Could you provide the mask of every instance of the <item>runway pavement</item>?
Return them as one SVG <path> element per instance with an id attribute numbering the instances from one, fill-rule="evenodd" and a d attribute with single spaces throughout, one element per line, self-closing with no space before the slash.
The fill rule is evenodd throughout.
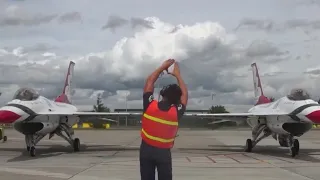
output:
<path id="1" fill-rule="evenodd" d="M 300 138 L 300 154 L 295 158 L 290 158 L 288 149 L 279 147 L 279 144 L 275 140 L 268 138 L 262 141 L 255 148 L 253 153 L 243 153 L 243 146 L 247 138 L 251 136 L 251 131 L 223 130 L 180 130 L 174 149 L 172 150 L 173 156 L 173 168 L 175 180 L 213 180 L 235 180 L 277 180 L 313 180 L 320 179 L 320 131 L 311 131 Z M 80 152 L 73 153 L 71 147 L 59 137 L 55 137 L 50 141 L 47 136 L 37 145 L 37 157 L 30 157 L 26 150 L 23 136 L 12 130 L 5 129 L 9 140 L 5 143 L 0 142 L 0 180 L 16 180 L 22 178 L 25 180 L 63 180 L 67 179 L 74 180 L 136 180 L 140 179 L 139 169 L 138 152 L 140 141 L 138 130 L 99 131 L 89 130 L 80 130 L 75 132 L 75 135 L 80 138 L 82 145 Z"/>

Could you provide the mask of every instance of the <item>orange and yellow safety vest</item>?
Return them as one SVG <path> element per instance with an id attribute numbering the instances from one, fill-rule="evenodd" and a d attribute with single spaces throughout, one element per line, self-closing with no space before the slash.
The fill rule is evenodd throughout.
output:
<path id="1" fill-rule="evenodd" d="M 174 143 L 174 140 L 176 136 L 178 129 L 178 120 L 177 111 L 175 106 L 171 106 L 171 108 L 167 111 L 163 111 L 158 108 L 158 102 L 155 100 L 153 100 L 143 115 L 142 120 L 141 138 L 148 144 L 155 147 L 162 148 L 172 148 Z"/>

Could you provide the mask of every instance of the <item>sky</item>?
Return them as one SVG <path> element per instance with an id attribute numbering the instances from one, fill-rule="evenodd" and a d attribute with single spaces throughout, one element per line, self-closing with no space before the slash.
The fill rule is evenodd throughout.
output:
<path id="1" fill-rule="evenodd" d="M 312 0 L 201 0 L 188 2 L 180 0 L 171 1 L 137 0 L 133 1 L 121 0 L 114 1 L 96 0 L 1 0 L 0 5 L 0 78 L 0 106 L 11 100 L 16 90 L 23 86 L 37 89 L 43 96 L 53 99 L 61 93 L 67 71 L 68 63 L 72 61 L 76 62 L 74 73 L 72 102 L 82 110 L 91 110 L 98 94 L 102 94 L 104 104 L 111 108 L 136 108 L 142 108 L 142 90 L 146 77 L 167 59 L 172 58 L 179 62 L 182 76 L 188 86 L 189 98 L 187 109 L 207 109 L 212 105 L 224 105 L 230 112 L 246 112 L 255 102 L 250 64 L 257 63 L 265 95 L 277 98 L 287 95 L 292 88 L 303 88 L 309 92 L 314 99 L 318 100 L 320 96 L 320 44 L 319 40 L 320 20 L 320 1 Z M 155 97 L 158 97 L 159 87 L 176 82 L 175 78 L 169 75 L 164 75 L 156 82 Z"/>

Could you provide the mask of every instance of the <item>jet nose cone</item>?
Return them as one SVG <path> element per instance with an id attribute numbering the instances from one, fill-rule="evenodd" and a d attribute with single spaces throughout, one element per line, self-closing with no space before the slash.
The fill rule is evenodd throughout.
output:
<path id="1" fill-rule="evenodd" d="M 312 112 L 309 114 L 305 116 L 312 121 L 317 124 L 320 124 L 320 110 L 317 110 Z"/>
<path id="2" fill-rule="evenodd" d="M 20 118 L 21 116 L 11 111 L 7 110 L 0 110 L 0 123 L 12 123 Z"/>

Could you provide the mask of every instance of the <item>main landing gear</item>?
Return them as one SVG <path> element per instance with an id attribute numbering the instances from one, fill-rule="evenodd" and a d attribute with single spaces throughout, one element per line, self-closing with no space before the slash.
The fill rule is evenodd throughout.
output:
<path id="1" fill-rule="evenodd" d="M 68 126 L 68 124 L 61 124 L 56 130 L 49 135 L 49 139 L 51 139 L 52 138 L 54 134 L 56 134 L 66 140 L 73 148 L 74 152 L 76 152 L 80 151 L 80 140 L 77 138 L 73 138 L 74 132 L 72 128 L 73 127 Z M 35 146 L 45 135 L 26 135 L 25 138 L 26 139 L 27 151 L 29 151 L 30 155 L 30 156 L 34 157 L 36 155 Z"/>
<path id="2" fill-rule="evenodd" d="M 246 143 L 245 152 L 252 152 L 253 147 L 255 147 L 257 143 L 261 141 L 263 139 L 271 135 L 271 131 L 269 130 L 265 124 L 261 124 L 252 129 L 252 139 L 247 139 Z M 263 134 L 262 135 L 262 136 L 259 135 Z"/>
<path id="3" fill-rule="evenodd" d="M 266 125 L 262 124 L 259 125 L 253 129 L 252 134 L 252 139 L 247 139 L 246 141 L 245 152 L 252 152 L 252 150 L 256 145 L 259 142 L 263 139 L 271 135 L 272 133 L 267 127 Z M 283 146 L 288 147 L 290 152 L 291 157 L 294 157 L 299 154 L 299 149 L 300 147 L 298 139 L 293 139 L 295 138 L 291 135 L 287 135 L 285 138 L 280 140 L 278 137 L 280 145 Z M 263 134 L 262 135 L 262 136 L 259 135 Z"/>
<path id="4" fill-rule="evenodd" d="M 289 135 L 291 136 L 288 136 L 287 142 L 287 146 L 289 147 L 291 157 L 294 157 L 299 154 L 300 147 L 298 139 L 294 139 L 293 136 Z"/>
<path id="5" fill-rule="evenodd" d="M 27 148 L 28 153 L 29 151 L 30 156 L 34 157 L 36 155 L 36 151 L 35 147 L 36 145 L 45 135 L 32 134 L 29 134 L 25 135 L 25 140 Z"/>

